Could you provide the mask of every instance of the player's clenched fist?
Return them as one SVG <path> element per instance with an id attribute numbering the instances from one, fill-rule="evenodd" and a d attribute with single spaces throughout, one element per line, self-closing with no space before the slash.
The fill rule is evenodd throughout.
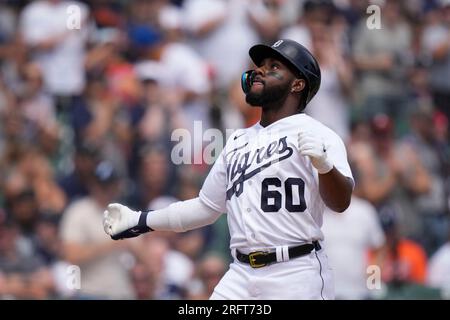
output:
<path id="1" fill-rule="evenodd" d="M 125 238 L 132 238 L 146 232 L 152 231 L 152 229 L 147 226 L 146 221 L 148 212 L 136 212 L 125 206 L 117 203 L 108 204 L 107 210 L 104 211 L 103 224 L 104 229 L 107 234 L 110 235 L 113 240 L 117 240 Z"/>
<path id="2" fill-rule="evenodd" d="M 308 131 L 304 132 L 303 131 L 298 134 L 298 148 L 301 155 L 310 157 L 312 165 L 318 170 L 319 174 L 323 174 L 327 173 L 333 169 L 333 163 L 329 159 L 327 155 L 327 148 L 325 143 L 322 138 Z"/>

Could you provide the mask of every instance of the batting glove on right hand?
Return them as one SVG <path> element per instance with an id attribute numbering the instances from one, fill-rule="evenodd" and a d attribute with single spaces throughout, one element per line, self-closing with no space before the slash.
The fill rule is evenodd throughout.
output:
<path id="1" fill-rule="evenodd" d="M 107 210 L 104 211 L 103 224 L 104 229 L 107 234 L 110 235 L 113 240 L 117 240 L 125 238 L 131 238 L 150 231 L 153 231 L 146 223 L 148 212 L 136 212 L 125 206 L 117 203 L 108 204 Z"/>
<path id="2" fill-rule="evenodd" d="M 325 143 L 322 138 L 318 137 L 310 132 L 300 132 L 298 135 L 298 146 L 300 154 L 304 156 L 308 156 L 311 160 L 312 165 L 316 168 L 319 174 L 323 174 L 327 173 L 332 170 L 334 166 L 328 157 L 327 153 L 327 149 Z"/>

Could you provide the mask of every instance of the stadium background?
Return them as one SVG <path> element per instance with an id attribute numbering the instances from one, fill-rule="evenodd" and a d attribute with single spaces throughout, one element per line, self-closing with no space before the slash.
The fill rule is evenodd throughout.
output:
<path id="1" fill-rule="evenodd" d="M 208 142 L 194 131 L 194 121 L 200 121 L 203 130 L 214 127 L 222 131 L 252 125 L 259 118 L 259 111 L 246 106 L 240 87 L 240 74 L 251 67 L 247 49 L 256 42 L 270 43 L 280 38 L 293 38 L 308 47 L 318 59 L 322 70 L 322 88 L 305 111 L 335 130 L 346 142 L 357 185 L 352 205 L 344 216 L 325 213 L 324 228 L 328 253 L 335 270 L 337 299 L 450 298 L 449 176 L 450 172 L 448 123 L 450 104 L 450 0 L 330 1 L 274 0 L 107 0 L 74 2 L 62 0 L 24 1 L 0 0 L 0 298 L 9 299 L 206 299 L 230 263 L 226 216 L 211 226 L 182 234 L 155 232 L 131 241 L 112 242 L 103 233 L 100 223 L 104 206 L 111 201 L 119 201 L 136 209 L 161 207 L 196 196 L 209 168 L 206 163 L 175 165 L 170 156 L 177 141 L 170 141 L 173 130 L 181 127 L 191 133 L 192 159 Z M 371 3 L 380 7 L 381 29 L 372 29 L 374 14 L 365 12 Z M 79 29 L 70 29 L 74 12 L 69 6 L 75 4 L 82 21 Z"/>

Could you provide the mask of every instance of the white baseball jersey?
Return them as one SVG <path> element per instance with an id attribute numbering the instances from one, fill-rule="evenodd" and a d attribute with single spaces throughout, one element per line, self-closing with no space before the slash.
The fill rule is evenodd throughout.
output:
<path id="1" fill-rule="evenodd" d="M 309 158 L 298 154 L 298 132 L 308 131 L 324 139 L 328 156 L 334 165 L 343 175 L 353 179 L 343 141 L 330 129 L 307 115 L 302 113 L 284 118 L 264 128 L 258 123 L 251 127 L 234 132 L 227 142 L 205 181 L 199 195 L 202 201 L 214 210 L 228 213 L 228 222 L 231 239 L 230 248 L 242 248 L 257 250 L 287 245 L 297 245 L 315 240 L 323 240 L 323 235 L 320 229 L 322 225 L 322 217 L 325 205 L 319 194 L 318 175 Z"/>

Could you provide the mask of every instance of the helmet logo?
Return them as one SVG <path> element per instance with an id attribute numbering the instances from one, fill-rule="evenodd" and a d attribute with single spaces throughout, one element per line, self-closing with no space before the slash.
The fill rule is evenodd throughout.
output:
<path id="1" fill-rule="evenodd" d="M 281 45 L 284 41 L 283 40 L 279 40 L 273 44 L 272 47 L 275 48 Z"/>

